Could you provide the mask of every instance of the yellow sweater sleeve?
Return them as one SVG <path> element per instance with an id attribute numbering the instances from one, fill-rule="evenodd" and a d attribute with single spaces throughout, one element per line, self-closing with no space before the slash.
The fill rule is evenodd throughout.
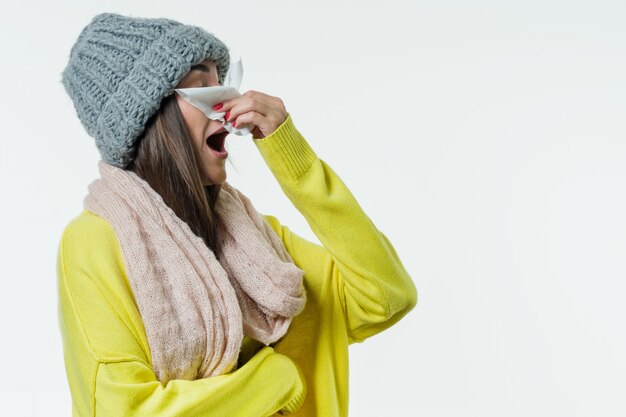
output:
<path id="1" fill-rule="evenodd" d="M 329 279 L 336 283 L 336 294 L 340 299 L 350 342 L 360 342 L 392 326 L 414 308 L 417 302 L 417 289 L 385 234 L 376 228 L 342 180 L 314 151 L 295 126 L 289 113 L 286 119 L 270 136 L 253 141 L 285 194 L 303 216 L 323 246 L 306 241 L 281 225 L 274 216 L 265 216 L 267 220 L 282 237 L 292 243 L 291 256 L 317 257 L 320 264 L 330 265 Z"/>
<path id="2" fill-rule="evenodd" d="M 289 414 L 302 404 L 306 387 L 300 369 L 286 356 L 265 346 L 240 368 L 225 375 L 195 380 L 171 380 L 165 386 L 157 380 L 151 366 L 150 352 L 142 322 L 126 277 L 125 267 L 115 233 L 106 221 L 87 211 L 67 225 L 59 245 L 57 266 L 58 286 L 58 316 L 63 342 L 66 371 L 73 402 L 73 415 L 108 417 L 182 416 L 233 417 L 269 416 L 279 412 Z"/>
<path id="3" fill-rule="evenodd" d="M 305 312 L 296 318 L 285 338 L 273 348 L 264 346 L 238 369 L 222 376 L 191 381 L 173 380 L 164 385 L 157 380 L 152 370 L 150 352 L 141 318 L 128 282 L 123 257 L 114 231 L 106 221 L 87 210 L 67 225 L 59 245 L 57 268 L 58 282 L 58 315 L 63 344 L 66 371 L 72 398 L 73 416 L 211 416 L 250 417 L 280 414 L 347 416 L 347 342 L 360 342 L 391 326 L 409 312 L 417 303 L 416 288 L 386 236 L 374 226 L 345 185 L 331 168 L 316 156 L 288 116 L 278 129 L 266 138 L 253 140 L 286 195 L 303 215 L 322 245 L 307 241 L 281 224 L 275 216 L 265 215 L 266 220 L 279 235 L 297 264 L 306 270 L 307 286 L 311 291 Z M 311 339 L 304 348 L 301 341 Z"/>

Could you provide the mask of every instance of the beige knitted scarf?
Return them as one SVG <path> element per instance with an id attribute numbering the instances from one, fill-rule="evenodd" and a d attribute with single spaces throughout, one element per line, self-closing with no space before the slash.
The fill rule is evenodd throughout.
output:
<path id="1" fill-rule="evenodd" d="M 268 345 L 280 339 L 286 332 L 293 317 L 301 312 L 306 302 L 302 270 L 296 266 L 281 240 L 245 195 L 225 181 L 218 196 L 215 209 L 219 217 L 218 236 L 223 249 L 218 259 L 201 238 L 193 233 L 187 224 L 179 218 L 148 183 L 133 172 L 116 167 L 100 160 L 98 164 L 100 176 L 88 186 L 89 192 L 84 201 L 84 208 L 108 220 L 117 235 L 133 294 L 144 324 L 155 374 L 164 385 L 173 378 L 190 380 L 219 375 L 232 371 L 236 366 L 244 334 Z"/>

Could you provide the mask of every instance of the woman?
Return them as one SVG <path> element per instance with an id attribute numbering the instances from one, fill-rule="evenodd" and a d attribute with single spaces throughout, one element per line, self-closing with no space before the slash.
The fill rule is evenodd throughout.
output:
<path id="1" fill-rule="evenodd" d="M 320 159 L 296 128 L 281 99 L 253 90 L 215 106 L 234 127 L 249 127 L 253 142 L 288 198 L 302 214 L 323 245 L 304 240 L 273 216 L 258 213 L 244 194 L 226 181 L 223 124 L 210 119 L 175 93 L 174 88 L 218 86 L 229 69 L 228 48 L 211 33 L 167 19 L 136 18 L 107 13 L 98 15 L 83 29 L 72 49 L 62 81 L 87 132 L 94 137 L 102 159 L 99 163 L 101 177 L 93 182 L 84 201 L 85 209 L 66 226 L 58 248 L 59 320 L 74 416 L 262 416 L 294 414 L 305 416 L 347 416 L 348 406 L 348 344 L 361 342 L 395 324 L 417 304 L 417 290 L 388 239 L 372 223 L 336 173 Z"/>

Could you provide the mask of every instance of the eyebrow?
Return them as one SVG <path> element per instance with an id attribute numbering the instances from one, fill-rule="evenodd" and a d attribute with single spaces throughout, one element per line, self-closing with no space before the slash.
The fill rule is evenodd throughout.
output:
<path id="1" fill-rule="evenodd" d="M 191 67 L 190 71 L 192 71 L 196 70 L 208 73 L 210 73 L 210 68 L 204 64 L 200 63 L 201 64 L 197 64 Z"/>

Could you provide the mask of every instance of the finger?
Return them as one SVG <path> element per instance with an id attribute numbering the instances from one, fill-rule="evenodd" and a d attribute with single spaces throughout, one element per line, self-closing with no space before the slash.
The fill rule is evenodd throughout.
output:
<path id="1" fill-rule="evenodd" d="M 241 101 L 243 96 L 239 96 L 234 98 L 226 100 L 225 100 L 212 106 L 213 110 L 221 112 L 226 112 L 233 108 L 239 101 Z"/>
<path id="2" fill-rule="evenodd" d="M 252 127 L 251 131 L 254 138 L 260 138 L 268 136 L 277 129 L 284 120 L 284 118 L 271 116 L 267 116 L 254 112 L 244 113 L 237 118 L 236 123 L 237 128 L 241 126 Z"/>
<path id="3" fill-rule="evenodd" d="M 247 97 L 237 102 L 237 103 L 229 109 L 227 114 L 225 117 L 227 121 L 232 121 L 241 115 L 250 112 L 255 112 L 265 116 L 271 111 L 271 107 L 270 107 L 268 102 L 259 99 L 257 98 Z"/>
<path id="4" fill-rule="evenodd" d="M 266 125 L 265 121 L 266 117 L 259 113 L 254 111 L 250 111 L 240 115 L 231 121 L 235 124 L 235 128 L 241 128 L 246 127 L 251 130 L 256 126 L 261 127 L 258 125 Z"/>
<path id="5" fill-rule="evenodd" d="M 230 99 L 224 100 L 219 103 L 215 104 L 213 107 L 214 110 L 222 112 L 225 112 L 230 110 L 236 105 L 243 101 L 247 100 L 247 96 L 243 95 L 241 95 Z"/>
<path id="6" fill-rule="evenodd" d="M 231 121 L 239 115 L 249 111 L 255 111 L 263 115 L 268 116 L 274 113 L 280 114 L 282 108 L 284 113 L 284 104 L 281 99 L 255 90 L 248 90 L 238 97 L 238 102 L 230 106 L 227 120 Z"/>
<path id="7" fill-rule="evenodd" d="M 248 90 L 241 95 L 237 97 L 231 99 L 225 100 L 213 106 L 214 110 L 227 111 L 233 108 L 237 104 L 245 101 L 249 98 L 254 101 L 258 101 L 266 105 L 271 104 L 281 106 L 283 106 L 282 100 L 278 98 L 258 91 L 252 90 Z M 215 108 L 216 106 L 220 108 Z"/>
<path id="8" fill-rule="evenodd" d="M 279 113 L 285 113 L 286 109 L 284 104 L 282 100 L 278 97 L 273 96 L 260 92 L 253 90 L 248 90 L 242 95 L 248 96 L 252 99 L 257 100 L 264 106 L 273 109 L 277 109 Z"/>

